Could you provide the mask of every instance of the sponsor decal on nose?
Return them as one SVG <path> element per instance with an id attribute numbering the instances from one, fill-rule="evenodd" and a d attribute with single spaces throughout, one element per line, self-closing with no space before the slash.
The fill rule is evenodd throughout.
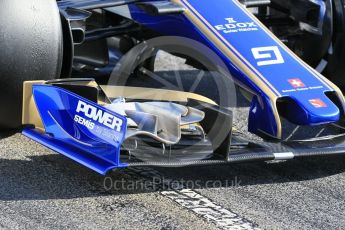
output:
<path id="1" fill-rule="evenodd" d="M 311 104 L 316 108 L 323 108 L 327 107 L 326 103 L 324 102 L 320 99 L 311 99 L 309 100 L 310 104 Z"/>
<path id="2" fill-rule="evenodd" d="M 299 78 L 296 78 L 292 79 L 288 79 L 288 81 L 294 88 L 298 88 L 305 87 L 305 85 Z"/>

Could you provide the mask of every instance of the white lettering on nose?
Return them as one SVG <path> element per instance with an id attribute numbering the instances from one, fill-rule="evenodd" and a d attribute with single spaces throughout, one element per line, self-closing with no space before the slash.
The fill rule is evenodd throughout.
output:
<path id="1" fill-rule="evenodd" d="M 241 28 L 246 27 L 247 27 L 247 23 L 237 23 L 236 25 Z"/>
<path id="2" fill-rule="evenodd" d="M 249 22 L 247 23 L 249 27 L 257 27 L 257 25 L 253 22 Z"/>
<path id="3" fill-rule="evenodd" d="M 225 20 L 229 23 L 236 23 L 236 21 L 232 18 L 225 18 Z"/>
<path id="4" fill-rule="evenodd" d="M 257 65 L 260 66 L 272 65 L 276 64 L 280 64 L 284 63 L 284 60 L 282 55 L 278 47 L 276 46 L 270 46 L 266 47 L 260 47 L 252 48 L 251 50 L 255 59 L 258 60 Z"/>

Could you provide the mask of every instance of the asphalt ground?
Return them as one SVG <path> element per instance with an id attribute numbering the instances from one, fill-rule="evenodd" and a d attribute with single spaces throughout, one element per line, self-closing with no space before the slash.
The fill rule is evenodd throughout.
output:
<path id="1" fill-rule="evenodd" d="M 340 156 L 294 160 L 283 162 L 264 162 L 211 166 L 176 168 L 139 168 L 135 170 L 125 169 L 115 171 L 104 177 L 30 140 L 17 132 L 8 133 L 2 132 L 0 141 L 0 229 L 154 229 L 215 229 L 219 228 L 242 229 L 343 229 L 345 225 L 345 157 Z M 187 190 L 195 195 L 187 201 L 177 197 Z M 238 117 L 244 117 L 247 112 L 247 107 L 243 105 L 237 111 Z M 213 215 L 210 210 L 202 212 L 207 205 L 220 212 Z M 245 121 L 235 123 L 245 130 Z M 221 225 L 226 219 L 227 225 Z M 218 219 L 213 219 L 218 214 Z"/>
<path id="2" fill-rule="evenodd" d="M 52 151 L 37 144 L 18 133 L 4 138 L 0 141 L 0 227 L 4 229 L 21 229 L 25 228 L 36 229 L 121 229 L 216 229 L 216 225 L 163 195 L 159 187 L 149 186 L 141 186 L 142 180 L 151 180 L 129 170 L 120 170 L 109 174 L 113 184 L 117 180 L 120 184 L 116 187 L 97 174 Z M 160 172 L 164 180 L 184 183 L 196 192 L 264 229 L 342 229 L 345 225 L 344 209 L 345 169 L 345 157 L 328 157 L 284 162 L 255 163 L 202 167 L 152 169 Z M 168 191 L 174 188 L 162 187 Z M 134 187 L 130 184 L 140 184 Z"/>

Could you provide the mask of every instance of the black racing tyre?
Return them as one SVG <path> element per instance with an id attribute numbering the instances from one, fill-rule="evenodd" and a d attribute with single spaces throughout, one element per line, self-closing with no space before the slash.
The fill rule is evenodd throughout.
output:
<path id="1" fill-rule="evenodd" d="M 333 0 L 333 31 L 334 29 L 333 36 L 333 42 L 332 40 L 333 48 L 332 52 L 327 58 L 328 64 L 326 69 L 324 73 L 330 80 L 338 86 L 345 92 L 345 81 L 344 77 L 345 71 L 345 64 L 344 66 L 345 60 L 345 0 Z"/>
<path id="2" fill-rule="evenodd" d="M 23 81 L 41 79 L 46 80 L 60 77 L 62 58 L 62 31 L 59 11 L 55 0 L 2 0 L 0 3 L 0 97 L 0 129 L 9 129 L 18 128 L 21 124 L 22 92 Z"/>

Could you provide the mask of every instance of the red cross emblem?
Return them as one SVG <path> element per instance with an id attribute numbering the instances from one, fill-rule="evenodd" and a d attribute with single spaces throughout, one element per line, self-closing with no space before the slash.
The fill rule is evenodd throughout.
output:
<path id="1" fill-rule="evenodd" d="M 288 79 L 288 81 L 294 88 L 298 88 L 305 87 L 305 85 L 299 78 L 296 78 L 292 79 Z"/>

